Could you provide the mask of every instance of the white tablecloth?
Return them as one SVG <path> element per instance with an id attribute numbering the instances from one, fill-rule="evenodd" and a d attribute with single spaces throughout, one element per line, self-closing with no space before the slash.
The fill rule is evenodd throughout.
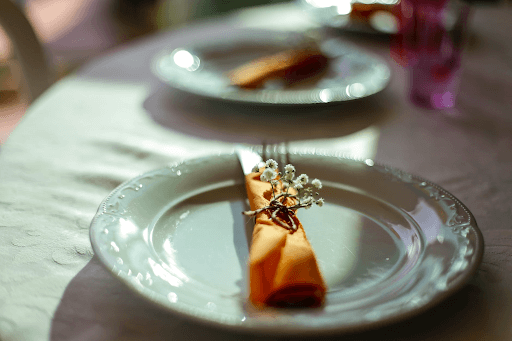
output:
<path id="1" fill-rule="evenodd" d="M 214 102 L 170 90 L 150 73 L 151 57 L 162 49 L 180 45 L 199 36 L 215 37 L 234 27 L 254 27 L 273 20 L 267 9 L 246 12 L 145 38 L 90 63 L 77 73 L 61 80 L 35 102 L 0 152 L 0 340 L 213 340 L 270 339 L 262 336 L 242 336 L 185 321 L 155 307 L 129 290 L 103 268 L 93 255 L 88 236 L 89 224 L 103 198 L 120 183 L 141 173 L 186 158 L 232 149 L 234 142 L 256 143 L 277 141 L 282 138 L 276 130 L 266 130 L 254 121 L 265 117 L 285 121 L 291 116 L 309 120 L 307 125 L 295 123 L 293 133 L 287 136 L 292 147 L 317 147 L 340 150 L 356 156 L 369 157 L 419 175 L 442 185 L 465 203 L 474 214 L 486 240 L 484 261 L 477 276 L 463 289 L 438 306 L 412 319 L 380 329 L 347 337 L 356 340 L 505 340 L 511 338 L 512 302 L 512 151 L 512 11 L 502 8 L 480 8 L 472 19 L 473 37 L 464 60 L 461 94 L 458 109 L 450 112 L 432 112 L 412 107 L 405 98 L 407 74 L 389 59 L 384 38 L 348 36 L 388 60 L 394 73 L 388 89 L 366 101 L 311 109 L 255 107 Z M 294 21 L 281 21 L 304 28 L 308 20 L 295 12 Z"/>

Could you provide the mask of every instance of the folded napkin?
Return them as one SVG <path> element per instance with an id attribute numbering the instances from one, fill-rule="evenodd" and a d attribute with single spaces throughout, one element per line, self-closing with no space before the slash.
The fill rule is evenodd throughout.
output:
<path id="1" fill-rule="evenodd" d="M 328 60 L 319 49 L 308 47 L 293 49 L 260 58 L 249 62 L 231 71 L 228 75 L 232 84 L 242 88 L 251 89 L 261 87 L 267 80 L 274 79 L 281 79 L 290 84 L 298 81 L 318 74 L 326 68 Z"/>
<path id="2" fill-rule="evenodd" d="M 315 255 L 306 235 L 302 225 L 298 219 L 294 217 L 297 228 L 296 232 L 289 230 L 279 225 L 271 219 L 270 215 L 267 211 L 263 211 L 257 215 L 252 237 L 252 243 L 250 248 L 249 263 L 250 288 L 249 299 L 254 305 L 259 306 L 263 305 L 281 307 L 297 306 L 302 307 L 318 306 L 323 303 L 326 290 L 325 283 L 319 270 Z M 252 210 L 267 206 L 272 196 L 271 184 L 260 180 L 260 173 L 252 173 L 246 176 L 246 187 L 250 204 Z M 293 199 L 287 198 L 291 202 L 285 204 L 292 204 Z"/>

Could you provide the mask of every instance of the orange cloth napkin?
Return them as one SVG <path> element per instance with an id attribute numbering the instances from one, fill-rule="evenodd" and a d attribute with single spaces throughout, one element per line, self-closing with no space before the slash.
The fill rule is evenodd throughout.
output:
<path id="1" fill-rule="evenodd" d="M 295 222 L 299 228 L 295 231 L 291 231 L 274 222 L 266 210 L 257 215 L 252 237 L 252 243 L 250 248 L 249 263 L 250 288 L 249 298 L 252 303 L 258 306 L 264 305 L 281 307 L 286 306 L 318 306 L 323 303 L 326 290 L 325 283 L 319 270 L 315 255 L 306 235 L 302 225 L 299 220 L 295 218 Z M 246 176 L 246 187 L 251 208 L 255 210 L 268 205 L 272 195 L 271 185 L 267 182 L 260 181 L 260 173 L 252 173 Z"/>

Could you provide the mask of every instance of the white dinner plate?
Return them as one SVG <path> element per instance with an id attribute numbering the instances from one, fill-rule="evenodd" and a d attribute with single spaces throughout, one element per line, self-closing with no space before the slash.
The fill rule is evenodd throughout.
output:
<path id="1" fill-rule="evenodd" d="M 330 58 L 329 67 L 321 75 L 298 82 L 290 86 L 285 86 L 277 81 L 267 82 L 263 88 L 249 90 L 231 86 L 226 72 L 257 58 L 274 54 L 300 44 L 306 38 L 300 34 L 269 31 L 239 30 L 232 30 L 215 40 L 208 39 L 191 42 L 187 45 L 163 51 L 155 57 L 152 66 L 153 73 L 170 86 L 191 93 L 211 98 L 237 102 L 260 104 L 303 105 L 322 103 L 342 102 L 372 95 L 384 89 L 390 78 L 390 69 L 383 60 L 366 52 L 355 46 L 338 38 L 333 38 L 321 41 L 319 45 L 323 53 Z"/>
<path id="2" fill-rule="evenodd" d="M 324 185 L 320 192 L 326 201 L 325 205 L 300 212 L 299 216 L 317 256 L 319 265 L 329 289 L 324 306 L 320 308 L 256 310 L 247 303 L 247 283 L 246 266 L 253 221 L 240 213 L 247 209 L 241 168 L 234 154 L 224 154 L 190 160 L 141 175 L 119 186 L 104 200 L 91 224 L 90 235 L 94 251 L 106 268 L 135 292 L 169 311 L 199 322 L 239 331 L 282 334 L 313 334 L 346 332 L 378 326 L 408 318 L 433 306 L 460 288 L 475 272 L 482 258 L 483 240 L 474 218 L 465 206 L 439 186 L 396 169 L 374 164 L 372 160 L 357 161 L 329 154 L 313 153 L 292 153 L 290 159 L 300 173 L 319 178 Z"/>
<path id="3" fill-rule="evenodd" d="M 295 0 L 296 5 L 307 13 L 312 20 L 320 25 L 344 31 L 361 32 L 371 34 L 383 34 L 390 35 L 398 33 L 399 29 L 399 20 L 393 13 L 396 6 L 401 0 L 376 0 L 368 1 L 364 0 L 346 1 L 314 0 Z M 354 6 L 357 4 L 365 8 L 363 13 L 354 12 Z"/>

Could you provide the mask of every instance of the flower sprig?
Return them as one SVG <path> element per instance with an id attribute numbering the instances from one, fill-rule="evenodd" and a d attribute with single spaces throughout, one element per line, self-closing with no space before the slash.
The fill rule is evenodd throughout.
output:
<path id="1" fill-rule="evenodd" d="M 320 197 L 317 191 L 322 188 L 322 182 L 318 179 L 313 179 L 309 185 L 309 178 L 307 174 L 301 174 L 297 177 L 295 167 L 291 164 L 287 164 L 284 168 L 284 172 L 280 172 L 278 168 L 278 164 L 274 159 L 270 159 L 265 162 L 265 168 L 261 171 L 260 180 L 271 184 L 272 190 L 272 198 L 268 206 L 263 207 L 253 211 L 246 211 L 242 214 L 249 216 L 254 216 L 261 212 L 266 211 L 270 213 L 271 219 L 283 227 L 292 231 L 297 231 L 297 225 L 294 218 L 297 210 L 301 208 L 309 209 L 314 205 L 323 206 L 325 200 Z M 259 172 L 261 168 L 257 164 L 252 172 Z"/>

